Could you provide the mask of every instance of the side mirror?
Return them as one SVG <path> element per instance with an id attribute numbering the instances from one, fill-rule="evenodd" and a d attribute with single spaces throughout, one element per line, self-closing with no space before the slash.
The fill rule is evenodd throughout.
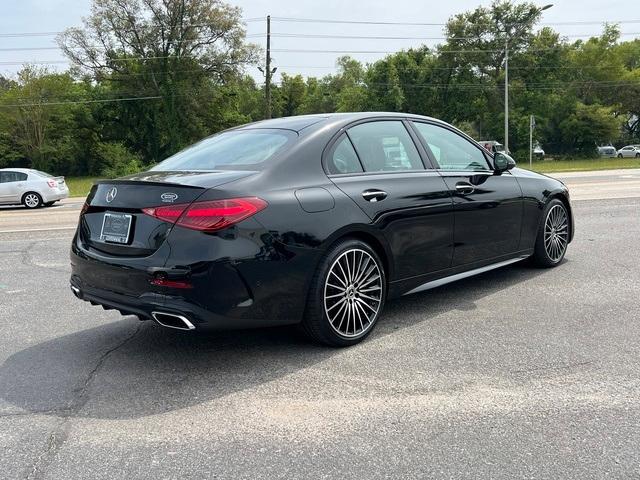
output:
<path id="1" fill-rule="evenodd" d="M 516 163 L 514 159 L 508 155 L 502 152 L 496 152 L 494 156 L 494 168 L 496 172 L 501 173 L 511 169 L 515 167 Z"/>

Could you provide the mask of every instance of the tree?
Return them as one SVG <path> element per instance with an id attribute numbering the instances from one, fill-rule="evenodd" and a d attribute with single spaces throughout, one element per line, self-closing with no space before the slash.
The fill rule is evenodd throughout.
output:
<path id="1" fill-rule="evenodd" d="M 6 163 L 21 161 L 24 165 L 39 169 L 54 169 L 65 174 L 82 170 L 78 163 L 86 156 L 88 143 L 82 141 L 83 126 L 90 123 L 90 113 L 86 105 L 70 103 L 64 99 L 70 98 L 79 99 L 89 97 L 85 84 L 75 82 L 69 74 L 50 73 L 47 69 L 28 66 L 19 72 L 17 78 L 1 96 L 2 115 L 0 122 L 3 133 L 1 143 Z"/>
<path id="2" fill-rule="evenodd" d="M 203 105 L 210 105 L 212 92 L 231 80 L 239 79 L 244 66 L 256 61 L 257 48 L 245 43 L 245 32 L 241 22 L 241 11 L 218 0 L 94 0 L 91 14 L 84 22 L 84 29 L 70 28 L 57 39 L 65 53 L 80 70 L 90 74 L 94 80 L 106 85 L 112 98 L 147 98 L 147 100 L 122 102 L 118 108 L 119 124 L 124 130 L 135 131 L 135 135 L 127 139 L 129 146 L 140 152 L 147 161 L 158 161 L 211 131 L 197 119 Z"/>

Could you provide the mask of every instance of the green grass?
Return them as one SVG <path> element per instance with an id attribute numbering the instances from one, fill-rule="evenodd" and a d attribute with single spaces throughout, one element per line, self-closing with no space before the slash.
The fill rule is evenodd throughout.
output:
<path id="1" fill-rule="evenodd" d="M 593 159 L 557 160 L 534 161 L 531 170 L 542 173 L 559 172 L 588 171 L 618 169 L 640 168 L 640 158 L 597 158 Z M 529 161 L 518 162 L 518 166 L 529 169 Z"/>
<path id="2" fill-rule="evenodd" d="M 70 197 L 83 197 L 87 195 L 95 181 L 100 180 L 100 178 L 96 177 L 65 177 L 65 181 L 70 191 Z"/>

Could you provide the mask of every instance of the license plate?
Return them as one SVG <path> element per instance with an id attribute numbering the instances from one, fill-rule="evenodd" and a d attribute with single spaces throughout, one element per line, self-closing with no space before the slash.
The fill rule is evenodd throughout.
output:
<path id="1" fill-rule="evenodd" d="M 100 239 L 105 242 L 123 244 L 128 243 L 131 225 L 132 217 L 133 216 L 125 214 L 105 213 L 104 215 Z"/>

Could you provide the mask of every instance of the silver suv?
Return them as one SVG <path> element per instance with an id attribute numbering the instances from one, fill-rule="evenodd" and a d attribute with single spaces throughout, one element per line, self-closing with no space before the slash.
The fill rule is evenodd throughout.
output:
<path id="1" fill-rule="evenodd" d="M 43 206 L 51 206 L 57 201 L 69 197 L 69 191 L 64 179 L 64 177 L 54 177 L 46 173 L 31 169 L 13 168 L 7 168 L 5 169 L 0 169 L 0 205 L 22 204 L 28 208 L 37 208 Z"/>

